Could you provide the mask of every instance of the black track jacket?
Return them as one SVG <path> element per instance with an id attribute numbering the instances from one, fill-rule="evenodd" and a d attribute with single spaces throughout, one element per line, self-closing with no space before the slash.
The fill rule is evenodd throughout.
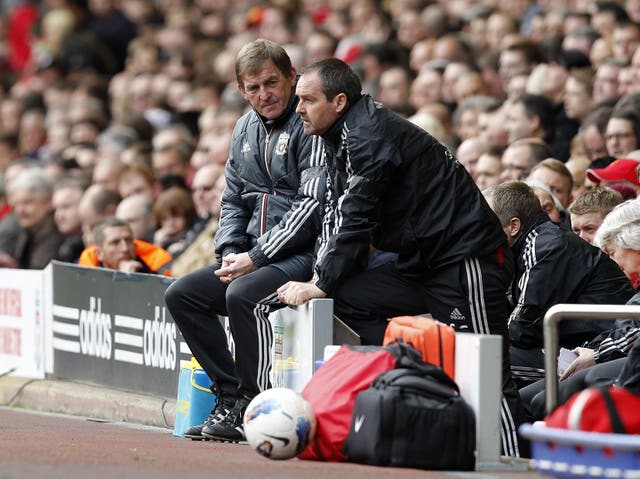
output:
<path id="1" fill-rule="evenodd" d="M 325 213 L 314 273 L 315 285 L 330 295 L 340 279 L 365 269 L 371 245 L 381 250 L 398 253 L 398 266 L 401 271 L 414 275 L 423 275 L 434 269 L 452 264 L 466 258 L 495 253 L 499 245 L 506 245 L 506 238 L 499 221 L 464 167 L 455 160 L 449 151 L 429 134 L 375 101 L 369 95 L 363 95 L 324 135 L 328 175 Z"/>
<path id="2" fill-rule="evenodd" d="M 544 211 L 535 218 L 513 245 L 516 267 L 512 293 L 515 306 L 509 321 L 509 333 L 512 345 L 522 348 L 543 347 L 543 319 L 548 308 L 559 303 L 582 304 L 624 304 L 635 294 L 632 285 L 616 263 L 598 248 L 591 245 L 573 233 L 562 229 L 551 221 Z M 570 320 L 561 323 L 559 329 L 560 345 L 569 348 L 579 346 L 612 327 L 611 320 L 591 321 Z"/>

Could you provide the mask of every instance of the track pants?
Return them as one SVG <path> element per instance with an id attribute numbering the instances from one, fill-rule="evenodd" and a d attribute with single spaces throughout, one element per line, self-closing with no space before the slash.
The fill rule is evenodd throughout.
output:
<path id="1" fill-rule="evenodd" d="M 271 347 L 273 340 L 273 333 L 268 317 L 269 313 L 285 306 L 277 300 L 276 288 L 290 280 L 309 280 L 308 276 L 299 278 L 296 274 L 287 274 L 276 266 L 266 266 L 235 280 L 229 285 L 222 283 L 214 273 L 220 265 L 212 265 L 197 270 L 175 281 L 165 292 L 166 305 L 194 356 L 205 370 L 223 396 L 234 399 L 240 395 L 251 397 L 270 387 L 269 375 L 271 368 Z M 235 347 L 235 362 L 229 351 L 225 332 L 217 315 L 228 316 Z"/>
<path id="2" fill-rule="evenodd" d="M 621 371 L 627 358 L 621 358 L 594 365 L 594 366 L 578 371 L 566 379 L 558 383 L 558 405 L 565 403 L 572 395 L 589 387 L 596 386 L 607 386 L 614 383 Z M 528 422 L 532 422 L 543 419 L 546 415 L 546 397 L 545 380 L 542 379 L 519 390 Z"/>
<path id="3" fill-rule="evenodd" d="M 509 345 L 507 321 L 510 310 L 506 294 L 511 281 L 513 266 L 510 251 L 499 250 L 495 254 L 481 258 L 470 258 L 434 272 L 429 272 L 421 277 L 409 276 L 398 271 L 394 263 L 389 263 L 354 276 L 338 286 L 334 294 L 334 313 L 357 332 L 365 344 L 381 344 L 388 318 L 400 315 L 415 315 L 429 313 L 436 319 L 451 325 L 459 332 L 502 335 L 503 341 L 502 364 L 503 394 L 500 405 L 502 446 L 504 454 L 512 456 L 527 454 L 526 447 L 522 451 L 516 429 L 524 419 L 517 388 L 511 376 L 509 360 Z"/>

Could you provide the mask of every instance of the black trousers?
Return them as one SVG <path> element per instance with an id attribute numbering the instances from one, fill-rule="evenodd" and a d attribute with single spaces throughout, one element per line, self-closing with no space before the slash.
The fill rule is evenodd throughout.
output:
<path id="1" fill-rule="evenodd" d="M 516 347 L 511 345 L 509 353 L 510 357 L 512 375 L 519 389 L 521 389 L 539 380 L 544 379 L 545 375 L 545 356 L 542 348 L 533 348 L 527 349 Z"/>
<path id="2" fill-rule="evenodd" d="M 603 386 L 613 384 L 620 372 L 627 358 L 621 358 L 615 360 L 604 362 L 579 371 L 562 381 L 558 385 L 558 400 L 557 404 L 560 405 L 567 401 L 572 395 L 589 387 L 594 386 Z M 543 379 L 521 389 L 520 394 L 527 418 L 528 422 L 532 422 L 543 419 L 546 415 L 546 396 L 545 381 Z"/>
<path id="3" fill-rule="evenodd" d="M 166 305 L 194 356 L 224 396 L 233 399 L 241 394 L 251 397 L 270 387 L 269 375 L 271 370 L 271 347 L 273 340 L 273 333 L 268 317 L 271 312 L 285 306 L 277 300 L 276 288 L 291 280 L 309 280 L 308 276 L 298 278 L 296 273 L 288 274 L 274 266 L 266 266 L 235 280 L 229 285 L 223 284 L 214 273 L 220 265 L 212 265 L 197 270 L 175 281 L 165 292 Z M 230 354 L 225 333 L 217 315 L 228 316 L 235 347 L 235 360 Z"/>
<path id="4" fill-rule="evenodd" d="M 334 294 L 334 312 L 360 335 L 364 344 L 381 344 L 388 318 L 400 315 L 415 315 L 429 313 L 436 319 L 451 325 L 459 332 L 500 335 L 503 339 L 502 366 L 503 394 L 500 406 L 502 444 L 504 453 L 511 456 L 528 455 L 526 443 L 517 437 L 517 428 L 524 419 L 517 388 L 511 376 L 508 350 L 509 344 L 507 324 L 510 308 L 506 295 L 513 271 L 510 253 L 501 250 L 490 256 L 481 258 L 470 258 L 421 277 L 409 276 L 398 271 L 394 263 L 387 263 L 354 276 L 338 286 Z"/>

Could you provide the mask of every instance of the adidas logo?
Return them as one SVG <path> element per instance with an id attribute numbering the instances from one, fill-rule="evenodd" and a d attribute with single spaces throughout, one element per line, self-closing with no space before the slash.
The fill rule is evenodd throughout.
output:
<path id="1" fill-rule="evenodd" d="M 450 314 L 450 318 L 448 319 L 455 321 L 463 321 L 465 320 L 465 316 L 460 312 L 458 308 L 454 308 L 454 309 Z"/>
<path id="2" fill-rule="evenodd" d="M 242 145 L 241 153 L 247 153 L 251 151 L 251 148 L 247 141 Z"/>

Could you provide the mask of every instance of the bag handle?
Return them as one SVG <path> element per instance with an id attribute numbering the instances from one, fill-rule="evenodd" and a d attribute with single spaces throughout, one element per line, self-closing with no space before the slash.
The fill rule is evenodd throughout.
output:
<path id="1" fill-rule="evenodd" d="M 444 398 L 459 397 L 459 393 L 458 386 L 453 382 L 453 384 L 443 384 L 440 380 L 429 375 L 422 374 L 421 371 L 411 368 L 397 368 L 385 372 L 379 375 L 374 381 L 373 388 L 392 387 L 399 387 L 417 390 L 429 394 Z"/>
<path id="2" fill-rule="evenodd" d="M 596 389 L 598 389 L 601 393 L 608 411 L 613 433 L 626 434 L 626 430 L 618 413 L 614 402 L 612 398 L 608 387 L 600 387 Z"/>
<path id="3" fill-rule="evenodd" d="M 396 368 L 404 368 L 417 370 L 424 376 L 428 376 L 433 378 L 458 392 L 459 394 L 459 387 L 442 369 L 432 364 L 424 362 L 419 352 L 400 339 L 395 341 L 400 350 L 401 351 L 396 363 Z"/>

